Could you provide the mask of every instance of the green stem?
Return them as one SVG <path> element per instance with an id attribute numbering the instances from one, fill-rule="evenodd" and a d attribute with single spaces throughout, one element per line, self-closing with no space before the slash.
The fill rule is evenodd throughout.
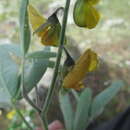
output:
<path id="1" fill-rule="evenodd" d="M 22 63 L 21 70 L 22 68 L 21 72 L 22 70 L 21 75 L 21 88 L 23 93 L 24 91 L 24 72 L 25 60 L 25 56 L 23 52 Z"/>
<path id="2" fill-rule="evenodd" d="M 47 119 L 45 115 L 40 114 L 40 116 L 42 120 L 44 127 L 45 130 L 48 130 L 48 124 Z"/>
<path id="3" fill-rule="evenodd" d="M 28 96 L 26 90 L 25 86 L 24 85 L 24 69 L 25 61 L 25 57 L 23 53 L 22 66 L 22 71 L 21 80 L 22 92 L 23 96 L 30 105 L 39 113 L 42 111 L 37 107 L 37 106 L 38 105 L 34 104 Z"/>
<path id="4" fill-rule="evenodd" d="M 30 125 L 26 120 L 22 114 L 19 110 L 20 109 L 15 109 L 17 113 L 21 118 L 29 129 L 32 130 L 34 129 L 30 126 Z"/>
<path id="5" fill-rule="evenodd" d="M 72 94 L 73 94 L 77 102 L 79 100 L 79 96 L 75 90 L 72 90 Z"/>
<path id="6" fill-rule="evenodd" d="M 15 109 L 16 112 L 26 125 L 27 126 L 29 130 L 33 130 L 33 128 L 31 126 L 26 120 L 23 115 L 20 111 L 16 106 L 16 102 L 12 100 L 12 104 L 14 109 Z"/>
<path id="7" fill-rule="evenodd" d="M 70 2 L 70 0 L 66 0 L 66 3 L 64 13 L 62 25 L 60 36 L 59 44 L 58 53 L 57 57 L 54 71 L 52 81 L 48 92 L 47 97 L 45 101 L 43 109 L 41 114 L 42 118 L 43 116 L 46 117 L 50 103 L 51 103 L 52 97 L 56 86 L 55 85 L 55 84 L 57 77 L 60 63 L 62 54 L 63 47 L 65 39 L 65 34 L 67 22 L 69 8 Z"/>
<path id="8" fill-rule="evenodd" d="M 22 69 L 21 80 L 21 84 L 22 92 L 24 92 L 24 68 L 25 60 L 25 56 L 23 52 L 22 65 Z M 15 107 L 15 109 L 18 114 L 28 127 L 30 130 L 33 130 L 30 125 L 25 119 L 21 112 Z M 15 106 L 15 105 L 14 104 L 14 106 Z"/>
<path id="9" fill-rule="evenodd" d="M 23 96 L 28 103 L 39 113 L 41 113 L 41 111 L 31 100 L 28 96 L 26 90 L 25 86 L 24 85 L 24 72 L 25 60 L 25 56 L 23 52 L 22 64 L 22 68 L 21 79 L 21 87 Z M 31 130 L 34 130 L 30 128 L 32 127 L 29 127 L 30 125 L 24 118 L 18 109 L 16 109 L 17 112 L 21 117 L 26 124 L 29 128 Z M 44 124 L 47 124 L 45 123 L 47 122 L 43 121 Z M 15 106 L 15 108 L 16 108 L 16 107 Z"/>

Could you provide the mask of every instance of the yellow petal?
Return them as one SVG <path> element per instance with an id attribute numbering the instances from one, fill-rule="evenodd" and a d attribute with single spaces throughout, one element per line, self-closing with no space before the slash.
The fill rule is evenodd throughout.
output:
<path id="1" fill-rule="evenodd" d="M 54 14 L 49 17 L 48 20 L 41 16 L 37 10 L 31 5 L 28 6 L 28 11 L 30 23 L 34 31 L 41 39 L 41 43 L 44 45 L 48 45 L 57 46 L 59 42 L 59 38 L 61 27 L 61 26 L 56 15 Z M 47 26 L 43 28 L 41 27 L 44 25 L 46 24 Z M 47 21 L 50 20 L 52 21 Z"/>
<path id="2" fill-rule="evenodd" d="M 98 59 L 97 54 L 89 49 L 84 52 L 84 53 L 78 60 L 73 68 L 67 75 L 64 79 L 63 82 L 63 87 L 66 88 L 73 88 L 77 89 L 81 88 L 82 81 L 88 72 L 90 72 L 96 69 L 98 63 Z"/>
<path id="3" fill-rule="evenodd" d="M 92 29 L 93 28 L 98 24 L 100 17 L 100 15 L 96 8 L 94 8 L 91 4 L 87 4 L 86 9 L 85 13 L 86 12 L 85 22 L 86 20 L 86 28 Z"/>
<path id="4" fill-rule="evenodd" d="M 85 27 L 91 29 L 95 27 L 98 23 L 100 18 L 100 14 L 99 13 L 96 9 L 96 8 L 93 7 L 93 3 L 86 1 L 82 1 L 80 2 L 76 2 L 73 15 L 75 23 L 79 26 L 81 27 Z"/>
<path id="5" fill-rule="evenodd" d="M 59 38 L 60 32 L 61 27 L 59 23 L 57 24 L 52 26 L 47 29 L 46 30 L 43 34 L 41 39 L 41 43 L 44 45 L 48 45 L 57 46 L 59 42 Z"/>
<path id="6" fill-rule="evenodd" d="M 98 4 L 100 0 L 88 0 L 88 2 L 89 2 L 93 5 L 94 5 Z"/>
<path id="7" fill-rule="evenodd" d="M 46 19 L 42 16 L 41 15 L 33 6 L 29 4 L 28 6 L 28 10 L 29 20 L 33 30 L 34 31 L 39 27 L 46 22 Z M 37 33 L 39 37 L 40 36 L 42 35 L 42 32 L 39 32 Z"/>
<path id="8" fill-rule="evenodd" d="M 74 86 L 73 89 L 77 90 L 78 91 L 79 91 L 85 87 L 83 83 L 84 82 L 80 82 Z"/>

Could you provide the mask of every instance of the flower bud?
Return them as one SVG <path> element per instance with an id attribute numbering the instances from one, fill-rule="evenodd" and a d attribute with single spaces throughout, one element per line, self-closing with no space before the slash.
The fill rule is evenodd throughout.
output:
<path id="1" fill-rule="evenodd" d="M 77 0 L 75 4 L 73 15 L 75 24 L 76 24 L 80 27 L 84 27 L 90 29 L 94 28 L 97 24 L 100 18 L 100 15 L 96 8 L 93 7 L 94 5 L 98 3 L 99 0 Z"/>

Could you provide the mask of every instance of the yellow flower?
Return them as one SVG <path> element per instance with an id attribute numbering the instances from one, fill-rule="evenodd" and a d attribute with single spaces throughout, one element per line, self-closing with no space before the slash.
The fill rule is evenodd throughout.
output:
<path id="1" fill-rule="evenodd" d="M 58 19 L 56 15 L 56 12 L 54 13 L 47 19 L 40 15 L 40 13 L 31 5 L 29 5 L 28 8 L 28 12 L 30 23 L 34 32 L 39 36 L 42 44 L 44 45 L 48 45 L 57 46 L 59 42 L 59 38 L 61 27 L 61 26 Z"/>
<path id="2" fill-rule="evenodd" d="M 96 8 L 94 8 L 94 4 L 95 5 L 100 1 L 98 0 L 77 0 L 75 4 L 73 15 L 74 19 L 75 22 L 78 26 L 83 27 L 90 29 L 94 28 L 98 23 L 100 18 L 100 15 Z"/>
<path id="3" fill-rule="evenodd" d="M 83 82 L 82 82 L 84 78 L 88 72 L 91 72 L 97 68 L 98 60 L 97 54 L 93 51 L 91 49 L 87 49 L 89 50 L 86 50 L 82 56 L 80 56 L 80 57 L 77 61 L 72 69 L 66 76 L 63 81 L 63 87 L 66 88 L 72 88 L 77 90 L 81 90 L 79 89 L 83 88 Z"/>
<path id="4" fill-rule="evenodd" d="M 6 117 L 11 120 L 12 118 L 13 120 L 14 114 L 15 116 L 16 112 L 17 111 L 13 110 L 11 111 L 8 113 L 7 113 Z"/>

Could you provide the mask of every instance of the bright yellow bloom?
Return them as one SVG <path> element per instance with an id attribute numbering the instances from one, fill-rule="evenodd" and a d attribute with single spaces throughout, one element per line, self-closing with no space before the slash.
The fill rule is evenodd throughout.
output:
<path id="1" fill-rule="evenodd" d="M 96 8 L 93 6 L 95 5 L 100 1 L 98 0 L 77 0 L 75 4 L 73 15 L 74 19 L 75 22 L 78 26 L 87 28 L 91 29 L 95 27 L 98 23 L 100 18 L 100 15 Z"/>
<path id="2" fill-rule="evenodd" d="M 16 111 L 14 110 L 10 111 L 6 116 L 7 118 L 11 120 L 12 118 L 13 120 L 13 118 L 16 113 Z"/>
<path id="3" fill-rule="evenodd" d="M 72 69 L 66 76 L 63 81 L 63 87 L 66 88 L 72 88 L 78 90 L 80 90 L 83 86 L 82 80 L 83 80 L 87 73 L 92 71 L 96 69 L 98 64 L 98 58 L 96 53 L 90 49 L 88 49 L 88 51 L 87 49 L 81 57 L 80 55 L 80 57 L 77 61 Z"/>
<path id="4" fill-rule="evenodd" d="M 59 38 L 61 27 L 61 26 L 57 17 L 55 13 L 53 14 L 47 19 L 40 15 L 40 13 L 31 5 L 29 5 L 28 8 L 28 12 L 30 23 L 34 32 L 40 37 L 41 41 L 42 44 L 44 45 L 48 45 L 57 46 L 59 42 Z"/>

